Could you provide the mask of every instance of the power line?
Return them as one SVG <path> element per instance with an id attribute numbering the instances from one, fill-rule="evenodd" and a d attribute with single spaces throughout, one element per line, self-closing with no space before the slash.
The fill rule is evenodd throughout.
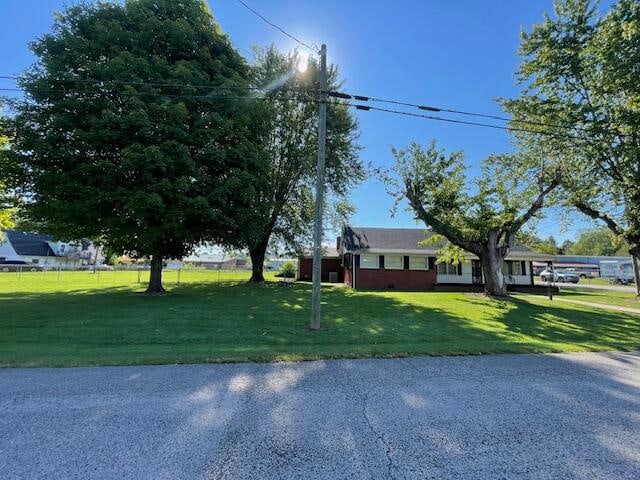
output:
<path id="1" fill-rule="evenodd" d="M 517 120 L 506 117 L 440 107 L 388 99 L 379 98 L 339 91 L 326 91 L 327 95 L 335 98 L 365 102 L 376 102 L 406 106 L 417 108 L 424 111 L 439 112 L 493 119 L 501 121 L 566 130 L 581 130 L 573 126 L 524 120 Z M 266 93 L 263 87 L 257 87 L 234 85 L 188 84 L 146 81 L 109 80 L 90 78 L 73 78 L 71 79 L 59 79 L 60 82 L 71 82 L 105 84 L 111 83 L 120 85 L 147 86 L 175 88 L 186 88 L 209 89 L 253 91 L 262 93 Z M 517 132 L 534 133 L 541 133 L 524 128 L 482 124 L 478 122 L 466 122 L 461 120 L 447 119 L 441 120 L 470 125 L 484 126 L 488 128 L 501 129 Z M 307 93 L 321 93 L 318 89 L 290 86 L 286 88 L 290 90 L 295 90 Z M 0 75 L 0 79 L 18 80 L 22 77 L 13 75 Z M 357 105 L 351 105 L 357 108 Z M 409 112 L 400 112 L 404 114 Z"/>
<path id="2" fill-rule="evenodd" d="M 193 84 L 162 82 L 107 79 L 85 78 L 61 78 L 59 79 L 53 79 L 53 81 L 64 83 L 65 82 L 75 82 L 89 84 L 113 84 L 129 86 L 148 86 L 157 87 L 180 88 L 215 89 L 228 90 L 238 90 L 263 92 L 265 91 L 263 87 L 236 85 Z M 21 76 L 11 75 L 0 75 L 0 79 L 4 79 L 16 81 L 21 79 Z M 288 89 L 311 91 L 313 90 L 302 87 L 287 86 Z"/>
<path id="3" fill-rule="evenodd" d="M 589 141 L 587 137 L 572 135 L 568 133 L 548 130 L 544 131 L 538 131 L 524 128 L 514 127 L 448 118 L 437 116 L 371 106 L 339 101 L 337 102 L 327 102 L 336 105 L 342 105 L 365 111 L 376 111 L 449 123 L 487 128 L 498 130 L 552 136 L 561 136 L 575 140 Z M 127 95 L 155 96 L 191 100 L 232 100 L 263 99 L 274 98 L 280 100 L 286 100 L 317 103 L 320 99 L 311 97 L 310 94 L 319 91 L 310 89 L 297 92 L 291 92 L 294 96 L 274 96 L 270 97 L 254 95 L 243 96 L 233 95 L 196 95 L 172 94 L 153 92 L 106 92 L 98 91 L 93 93 L 98 95 L 115 93 Z M 30 90 L 47 93 L 78 93 L 72 90 L 33 88 Z M 26 90 L 19 88 L 0 88 L 0 91 L 23 92 Z M 352 98 L 359 100 L 362 96 L 353 95 Z M 332 95 L 338 98 L 346 98 L 340 95 Z M 138 85 L 145 82 L 133 82 Z M 173 84 L 165 84 L 169 86 L 177 86 Z M 1 79 L 7 76 L 0 76 Z M 85 92 L 90 94 L 93 92 Z"/>
<path id="4" fill-rule="evenodd" d="M 372 110 L 401 115 L 451 123 L 482 127 L 506 131 L 545 135 L 564 136 L 567 138 L 578 140 L 587 140 L 583 137 L 579 137 L 564 133 L 548 131 L 536 131 L 522 128 L 505 126 L 489 124 L 477 122 L 453 119 L 436 116 L 403 111 L 365 105 L 354 104 L 346 102 L 335 103 L 352 107 L 354 107 L 358 110 L 368 111 Z"/>
<path id="5" fill-rule="evenodd" d="M 497 115 L 487 114 L 446 108 L 387 99 L 383 99 L 369 96 L 352 94 L 344 92 L 335 92 L 329 91 L 326 95 L 344 99 L 352 99 L 364 102 L 374 102 L 413 107 L 425 111 L 451 113 L 456 114 L 516 123 L 527 124 L 538 126 L 567 129 L 574 129 L 575 127 L 568 125 L 553 124 L 541 122 L 525 120 L 519 120 Z"/>
<path id="6" fill-rule="evenodd" d="M 154 92 L 141 92 L 137 91 L 121 92 L 99 91 L 91 92 L 78 92 L 73 90 L 53 89 L 46 89 L 34 88 L 33 91 L 44 93 L 56 93 L 71 94 L 82 93 L 95 96 L 110 94 L 114 94 L 130 96 L 152 96 L 181 99 L 190 100 L 254 100 L 267 99 L 288 100 L 304 102 L 312 101 L 316 102 L 318 100 L 310 98 L 303 93 L 298 93 L 292 92 L 294 96 L 290 96 L 274 95 L 270 96 L 248 95 L 241 96 L 235 95 L 197 95 L 175 94 L 170 94 Z M 8 88 L 0 87 L 0 91 L 4 91 L 20 93 L 25 93 L 26 91 L 20 88 Z"/>
<path id="7" fill-rule="evenodd" d="M 316 53 L 319 53 L 318 49 L 311 46 L 293 35 L 289 33 L 279 26 L 272 22 L 255 10 L 248 5 L 242 0 L 237 0 L 241 5 L 258 17 L 266 23 L 279 31 L 288 37 L 292 39 L 301 45 Z"/>

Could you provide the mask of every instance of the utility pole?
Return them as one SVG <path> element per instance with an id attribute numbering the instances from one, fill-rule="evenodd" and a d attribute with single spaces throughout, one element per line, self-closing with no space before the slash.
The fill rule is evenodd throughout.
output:
<path id="1" fill-rule="evenodd" d="M 322 44 L 320 52 L 320 95 L 318 137 L 316 190 L 315 201 L 314 248 L 313 252 L 312 295 L 312 315 L 310 326 L 311 330 L 319 330 L 321 322 L 321 267 L 322 245 L 323 207 L 323 203 L 325 176 L 325 143 L 326 139 L 327 79 L 326 50 L 326 45 Z"/>

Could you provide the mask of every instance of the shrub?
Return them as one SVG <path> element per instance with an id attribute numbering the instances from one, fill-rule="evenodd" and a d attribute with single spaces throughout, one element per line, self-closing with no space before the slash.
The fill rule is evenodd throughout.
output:
<path id="1" fill-rule="evenodd" d="M 297 267 L 296 267 L 295 263 L 291 261 L 286 261 L 288 262 L 284 262 L 278 272 L 277 276 L 279 277 L 292 278 L 296 276 Z"/>

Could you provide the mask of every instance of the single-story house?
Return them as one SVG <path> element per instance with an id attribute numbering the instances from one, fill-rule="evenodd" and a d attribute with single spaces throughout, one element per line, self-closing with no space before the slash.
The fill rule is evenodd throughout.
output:
<path id="1" fill-rule="evenodd" d="M 92 264 L 95 260 L 96 249 L 90 242 L 85 240 L 72 242 L 59 241 L 46 234 L 7 230 L 3 232 L 5 238 L 0 243 L 0 263 L 7 261 L 22 261 L 46 267 L 59 267 L 72 268 Z M 102 262 L 102 256 L 97 262 Z"/>
<path id="2" fill-rule="evenodd" d="M 480 262 L 476 256 L 469 252 L 461 264 L 437 263 L 439 245 L 425 245 L 424 242 L 432 233 L 423 228 L 374 228 L 345 226 L 337 242 L 336 252 L 323 258 L 323 282 L 326 262 L 328 270 L 336 271 L 346 285 L 354 288 L 377 289 L 391 289 L 411 291 L 420 291 L 438 289 L 481 289 L 484 283 L 484 278 Z M 552 256 L 536 253 L 523 246 L 514 246 L 508 255 L 504 266 L 505 280 L 510 290 L 534 288 L 534 282 L 532 261 L 552 261 Z M 310 280 L 311 276 L 303 266 L 304 257 L 300 260 L 299 279 Z"/>

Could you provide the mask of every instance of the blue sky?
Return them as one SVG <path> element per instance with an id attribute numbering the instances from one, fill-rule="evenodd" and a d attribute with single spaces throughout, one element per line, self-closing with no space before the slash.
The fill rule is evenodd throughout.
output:
<path id="1" fill-rule="evenodd" d="M 552 0 L 454 0 L 450 1 L 434 0 L 323 0 L 246 0 L 248 4 L 277 24 L 308 43 L 327 44 L 329 62 L 339 64 L 346 91 L 443 107 L 498 115 L 502 113 L 494 101 L 498 97 L 517 96 L 515 73 L 519 63 L 517 52 L 519 32 L 542 19 L 543 13 L 552 11 Z M 362 161 L 378 166 L 391 166 L 391 146 L 403 147 L 413 140 L 423 143 L 435 138 L 439 145 L 449 150 L 464 150 L 473 172 L 482 159 L 491 153 L 508 151 L 511 147 L 506 132 L 476 127 L 455 125 L 376 112 L 357 111 L 361 129 Z M 53 12 L 72 2 L 59 0 L 0 0 L 0 12 L 4 20 L 0 35 L 0 74 L 18 73 L 34 61 L 26 43 L 51 28 Z M 252 45 L 275 44 L 284 51 L 297 47 L 295 42 L 261 21 L 234 0 L 209 0 L 213 13 L 242 55 L 249 56 Z M 380 183 L 372 178 L 355 190 L 351 198 L 358 210 L 352 221 L 354 225 L 411 227 L 416 225 L 409 212 L 399 211 L 395 219 L 390 216 L 391 200 Z M 579 219 L 566 231 L 559 226 L 558 215 L 552 213 L 538 225 L 542 236 L 552 234 L 558 239 L 570 238 L 590 223 Z M 0 81 L 1 86 L 12 86 L 6 81 Z"/>

